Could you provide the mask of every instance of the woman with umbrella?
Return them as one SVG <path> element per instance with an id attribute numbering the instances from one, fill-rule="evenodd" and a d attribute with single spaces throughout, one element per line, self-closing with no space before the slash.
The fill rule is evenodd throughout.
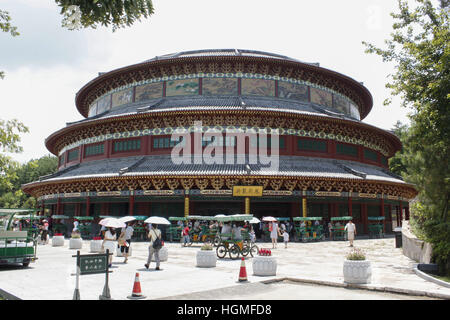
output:
<path id="1" fill-rule="evenodd" d="M 116 239 L 116 235 L 115 228 L 120 228 L 125 227 L 125 223 L 124 223 L 119 220 L 115 218 L 106 218 L 101 220 L 100 220 L 99 224 L 105 226 L 107 229 L 104 235 L 104 239 L 102 244 L 102 248 L 105 250 L 109 250 L 110 255 L 109 256 L 109 268 L 110 266 L 111 268 L 114 251 L 115 250 L 117 246 Z"/>
<path id="2" fill-rule="evenodd" d="M 116 241 L 116 235 L 115 228 L 109 227 L 107 227 L 107 229 L 105 233 L 103 242 L 102 246 L 106 252 L 106 250 L 109 250 L 110 255 L 109 256 L 109 267 L 111 267 L 112 263 L 113 254 L 116 247 L 117 246 Z"/>
<path id="3" fill-rule="evenodd" d="M 270 237 L 272 241 L 272 244 L 274 250 L 277 246 L 277 240 L 279 233 L 279 231 L 277 221 L 274 217 L 264 217 L 263 220 L 268 222 L 271 223 L 271 230 L 269 226 L 270 233 Z"/>
<path id="4" fill-rule="evenodd" d="M 157 226 L 159 224 L 170 225 L 170 223 L 167 219 L 160 217 L 152 216 L 143 222 L 151 224 L 151 228 L 148 234 L 148 238 L 150 239 L 149 247 L 149 253 L 148 257 L 147 262 L 144 266 L 148 269 L 152 259 L 153 254 L 155 254 L 156 266 L 155 270 L 160 270 L 160 264 L 159 251 L 162 246 L 162 239 L 161 232 Z"/>

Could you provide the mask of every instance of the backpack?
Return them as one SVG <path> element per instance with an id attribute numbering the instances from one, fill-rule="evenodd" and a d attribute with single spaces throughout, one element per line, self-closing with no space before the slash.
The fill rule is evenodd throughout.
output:
<path id="1" fill-rule="evenodd" d="M 156 237 L 157 238 L 153 241 L 153 243 L 152 247 L 157 250 L 161 249 L 162 245 L 162 242 L 160 237 Z M 156 236 L 156 232 L 155 231 L 155 236 Z"/>

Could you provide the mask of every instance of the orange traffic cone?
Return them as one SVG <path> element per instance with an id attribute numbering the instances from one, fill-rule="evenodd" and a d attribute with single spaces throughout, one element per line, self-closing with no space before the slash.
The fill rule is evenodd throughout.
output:
<path id="1" fill-rule="evenodd" d="M 245 265 L 245 261 L 244 257 L 242 257 L 241 268 L 240 266 L 239 282 L 243 282 L 248 281 L 247 276 L 246 268 Z"/>
<path id="2" fill-rule="evenodd" d="M 139 273 L 136 273 L 134 284 L 133 288 L 132 295 L 127 297 L 129 299 L 143 299 L 147 297 L 145 296 L 143 296 L 141 292 L 141 288 L 139 278 Z"/>

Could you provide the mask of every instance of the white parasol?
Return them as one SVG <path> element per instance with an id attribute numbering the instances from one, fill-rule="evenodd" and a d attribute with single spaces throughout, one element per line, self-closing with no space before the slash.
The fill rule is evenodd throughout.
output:
<path id="1" fill-rule="evenodd" d="M 118 220 L 125 223 L 128 222 L 136 220 L 136 218 L 132 216 L 125 216 L 118 219 Z"/>
<path id="2" fill-rule="evenodd" d="M 275 222 L 277 221 L 276 218 L 275 218 L 271 216 L 266 216 L 268 217 L 263 217 L 262 220 L 268 222 Z"/>
<path id="3" fill-rule="evenodd" d="M 254 217 L 248 222 L 251 224 L 261 223 L 260 222 L 260 220 L 258 218 Z"/>
<path id="4" fill-rule="evenodd" d="M 165 218 L 156 216 L 152 216 L 148 218 L 144 221 L 144 223 L 148 223 L 160 225 L 168 225 L 172 224 Z"/>
<path id="5" fill-rule="evenodd" d="M 104 226 L 106 227 L 119 228 L 123 228 L 126 226 L 125 223 L 116 218 L 105 218 L 99 221 L 99 224 Z"/>

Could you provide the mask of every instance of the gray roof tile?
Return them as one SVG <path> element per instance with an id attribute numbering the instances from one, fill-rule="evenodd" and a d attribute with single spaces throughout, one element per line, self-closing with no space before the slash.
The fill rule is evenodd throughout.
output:
<path id="1" fill-rule="evenodd" d="M 193 159 L 191 164 L 175 164 L 169 155 L 157 155 L 155 156 L 145 156 L 118 158 L 113 158 L 82 163 L 70 170 L 65 170 L 50 176 L 43 177 L 42 181 L 49 181 L 63 179 L 98 177 L 130 176 L 137 175 L 211 175 L 215 174 L 226 175 L 247 175 L 246 163 L 227 164 L 224 158 L 222 164 L 218 163 L 210 164 L 196 164 Z M 249 164 L 251 175 L 268 175 L 343 178 L 360 180 L 364 179 L 403 183 L 403 181 L 385 169 L 352 161 L 294 156 L 279 156 L 279 170 L 271 170 L 268 165 L 254 164 Z"/>

